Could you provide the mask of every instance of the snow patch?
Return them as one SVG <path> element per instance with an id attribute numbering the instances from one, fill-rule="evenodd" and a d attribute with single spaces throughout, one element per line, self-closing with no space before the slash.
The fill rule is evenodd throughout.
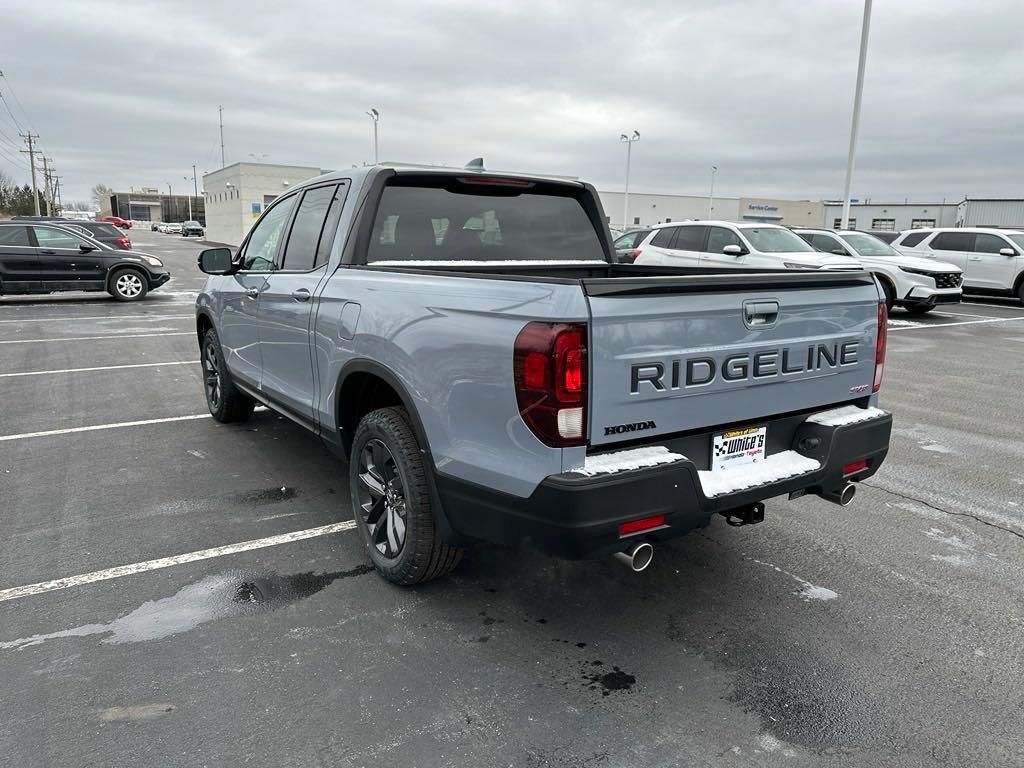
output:
<path id="1" fill-rule="evenodd" d="M 919 445 L 923 450 L 933 452 L 944 454 L 951 454 L 956 452 L 953 449 L 940 443 L 933 443 L 919 442 Z"/>
<path id="2" fill-rule="evenodd" d="M 850 405 L 818 413 L 807 418 L 805 422 L 819 424 L 823 426 L 837 427 L 877 418 L 887 415 L 885 411 L 874 407 L 870 407 L 865 409 Z"/>
<path id="3" fill-rule="evenodd" d="M 717 471 L 699 471 L 698 474 L 705 497 L 711 498 L 758 486 L 765 485 L 787 478 L 809 473 L 818 470 L 821 466 L 819 462 L 793 451 L 784 451 L 767 457 L 763 462 Z"/>
<path id="4" fill-rule="evenodd" d="M 664 446 L 653 446 L 587 456 L 583 467 L 572 471 L 581 474 L 591 476 L 632 470 L 682 460 L 685 456 L 671 452 Z"/>
<path id="5" fill-rule="evenodd" d="M 829 601 L 838 598 L 840 594 L 828 588 L 816 585 L 773 564 L 759 560 L 755 558 L 747 557 L 751 561 L 771 568 L 777 572 L 784 574 L 793 579 L 801 585 L 801 589 L 793 594 L 800 596 L 806 603 L 812 600 L 821 601 Z"/>

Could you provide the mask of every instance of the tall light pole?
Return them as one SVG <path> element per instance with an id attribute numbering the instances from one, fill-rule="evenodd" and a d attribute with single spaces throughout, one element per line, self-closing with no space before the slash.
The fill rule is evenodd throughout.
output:
<path id="1" fill-rule="evenodd" d="M 186 176 L 182 178 L 187 181 L 191 179 L 193 181 L 195 197 L 198 197 L 197 188 L 197 183 L 196 178 L 195 165 L 192 166 L 193 172 L 192 177 Z M 188 220 L 193 220 L 192 205 L 192 196 L 188 196 Z"/>
<path id="2" fill-rule="evenodd" d="M 632 135 L 620 134 L 620 142 L 627 144 L 627 155 L 624 203 L 623 226 L 628 226 L 629 185 L 632 143 L 639 141 L 640 137 L 639 132 L 635 130 Z"/>
<path id="3" fill-rule="evenodd" d="M 711 166 L 711 180 L 709 198 L 709 208 L 708 219 L 713 219 L 714 187 L 715 175 L 717 171 L 717 166 Z"/>
<path id="4" fill-rule="evenodd" d="M 856 145 L 858 133 L 866 59 L 870 22 L 872 0 L 865 0 L 860 45 L 859 59 L 856 83 L 854 104 L 847 165 L 844 192 L 841 227 L 845 229 L 849 226 L 850 200 Z"/>
<path id="5" fill-rule="evenodd" d="M 366 114 L 370 117 L 373 123 L 374 153 L 374 165 L 379 164 L 378 126 L 380 115 L 379 111 L 375 108 L 371 108 Z"/>

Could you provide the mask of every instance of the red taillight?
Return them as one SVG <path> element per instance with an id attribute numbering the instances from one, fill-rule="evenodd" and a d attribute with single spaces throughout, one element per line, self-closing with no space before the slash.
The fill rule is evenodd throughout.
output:
<path id="1" fill-rule="evenodd" d="M 665 525 L 665 515 L 657 515 L 620 524 L 619 529 L 620 538 L 621 537 L 661 527 Z"/>
<path id="2" fill-rule="evenodd" d="M 631 263 L 635 262 L 635 261 L 641 254 L 641 249 L 632 249 L 627 255 L 627 260 Z"/>
<path id="3" fill-rule="evenodd" d="M 885 302 L 880 302 L 878 306 L 878 323 L 876 347 L 876 355 L 873 385 L 872 392 L 878 392 L 881 386 L 883 376 L 886 353 L 887 341 L 887 310 Z"/>
<path id="4" fill-rule="evenodd" d="M 131 249 L 131 244 L 130 240 L 126 237 L 122 236 L 116 240 L 117 243 L 122 249 L 129 250 Z"/>
<path id="5" fill-rule="evenodd" d="M 867 459 L 861 459 L 845 465 L 843 469 L 843 475 L 848 476 L 859 472 L 867 468 L 868 464 Z"/>
<path id="6" fill-rule="evenodd" d="M 534 186 L 533 182 L 526 180 L 513 178 L 491 177 L 458 177 L 458 181 L 465 184 L 469 184 L 526 188 Z"/>
<path id="7" fill-rule="evenodd" d="M 585 445 L 587 436 L 587 325 L 580 323 L 558 323 L 530 322 L 521 330 L 516 339 L 514 349 L 514 380 L 518 407 L 523 420 L 542 442 L 553 447 L 565 447 Z"/>

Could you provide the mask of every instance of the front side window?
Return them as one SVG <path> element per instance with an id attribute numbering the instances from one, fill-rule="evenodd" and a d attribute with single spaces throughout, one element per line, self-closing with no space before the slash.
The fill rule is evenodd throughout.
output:
<path id="1" fill-rule="evenodd" d="M 972 250 L 975 252 L 998 254 L 1001 249 L 1010 247 L 1008 243 L 1001 237 L 996 235 L 984 233 L 978 233 L 975 237 L 975 243 Z"/>
<path id="2" fill-rule="evenodd" d="M 789 230 L 778 227 L 746 227 L 742 229 L 742 233 L 750 243 L 754 250 L 764 253 L 781 253 L 814 252 L 813 248 L 798 236 Z"/>
<path id="3" fill-rule="evenodd" d="M 831 236 L 819 234 L 813 234 L 808 242 L 817 250 L 826 253 L 830 253 L 835 250 L 843 247 L 834 239 Z"/>
<path id="4" fill-rule="evenodd" d="M 78 249 L 85 241 L 68 232 L 42 227 L 32 227 L 40 248 L 52 249 Z"/>
<path id="5" fill-rule="evenodd" d="M 733 231 L 724 227 L 712 226 L 709 229 L 706 252 L 716 254 L 722 254 L 725 246 L 730 245 L 741 245 L 739 238 Z"/>
<path id="6" fill-rule="evenodd" d="M 584 209 L 576 188 L 529 182 L 479 184 L 453 177 L 425 178 L 399 178 L 384 188 L 376 213 L 367 258 L 368 263 L 394 261 L 450 261 L 471 260 L 494 261 L 607 261 L 597 230 Z"/>
<path id="7" fill-rule="evenodd" d="M 288 270 L 308 271 L 315 265 L 317 247 L 331 201 L 333 200 L 336 186 L 329 186 L 311 189 L 305 192 L 299 205 L 284 254 L 282 268 Z"/>
<path id="8" fill-rule="evenodd" d="M 248 271 L 261 272 L 273 271 L 276 267 L 275 261 L 284 228 L 293 207 L 295 198 L 291 197 L 283 201 L 269 210 L 255 227 L 250 236 L 246 247 L 243 263 L 243 269 Z"/>
<path id="9" fill-rule="evenodd" d="M 973 242 L 975 237 L 973 233 L 961 232 L 942 232 L 935 237 L 928 246 L 933 250 L 948 251 L 967 251 L 972 250 Z"/>

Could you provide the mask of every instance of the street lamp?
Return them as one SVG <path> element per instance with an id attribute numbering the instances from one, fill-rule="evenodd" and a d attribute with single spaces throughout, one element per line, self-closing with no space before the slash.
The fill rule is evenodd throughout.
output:
<path id="1" fill-rule="evenodd" d="M 865 0 L 861 34 L 859 58 L 848 157 L 844 190 L 842 218 L 841 225 L 843 229 L 848 228 L 850 209 L 850 199 L 856 146 L 858 131 L 864 79 L 872 0 Z"/>
<path id="2" fill-rule="evenodd" d="M 378 133 L 378 126 L 380 115 L 379 111 L 375 108 L 371 108 L 366 114 L 370 117 L 373 123 L 374 151 L 374 165 L 379 164 Z"/>
<path id="3" fill-rule="evenodd" d="M 627 154 L 626 173 L 624 201 L 623 227 L 628 226 L 629 181 L 631 157 L 631 149 L 632 143 L 639 141 L 640 137 L 639 132 L 634 130 L 632 135 L 620 134 L 620 142 L 627 144 Z"/>
<path id="4" fill-rule="evenodd" d="M 708 218 L 712 219 L 713 217 L 714 187 L 715 175 L 717 171 L 717 166 L 711 166 L 711 180 L 709 198 L 709 209 Z"/>

